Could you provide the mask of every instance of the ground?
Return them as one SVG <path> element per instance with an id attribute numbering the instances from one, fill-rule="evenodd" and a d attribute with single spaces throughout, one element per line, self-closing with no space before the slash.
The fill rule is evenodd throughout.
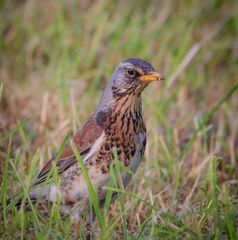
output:
<path id="1" fill-rule="evenodd" d="M 77 130 L 88 118 L 95 108 L 104 87 L 116 65 L 122 60 L 131 57 L 145 58 L 167 77 L 162 85 L 152 84 L 143 92 L 143 111 L 148 133 L 148 141 L 143 163 L 127 189 L 121 189 L 119 198 L 107 209 L 103 209 L 100 220 L 98 238 L 151 239 L 238 239 L 238 91 L 238 1 L 130 1 L 66 1 L 60 0 L 38 1 L 34 0 L 18 1 L 0 1 L 0 31 L 1 35 L 0 48 L 0 158 L 1 190 L 0 195 L 1 213 L 0 236 L 4 239 L 71 239 L 69 233 L 72 223 L 69 217 L 63 218 L 59 217 L 57 205 L 53 207 L 49 219 L 42 220 L 37 211 L 26 212 L 24 207 L 18 212 L 13 204 L 7 205 L 6 200 L 19 192 L 26 198 L 29 185 L 45 162 L 59 149 L 66 134 Z M 79 229 L 80 238 L 85 239 L 85 228 Z"/>

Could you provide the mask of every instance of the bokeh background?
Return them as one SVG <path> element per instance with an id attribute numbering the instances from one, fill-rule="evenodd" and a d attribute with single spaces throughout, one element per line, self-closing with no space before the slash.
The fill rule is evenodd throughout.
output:
<path id="1" fill-rule="evenodd" d="M 10 1 L 2 0 L 0 4 L 0 141 L 1 197 L 2 201 L 18 192 L 22 185 L 13 170 L 12 165 L 16 167 L 17 173 L 25 184 L 29 183 L 29 171 L 37 172 L 59 147 L 65 135 L 70 131 L 75 132 L 92 113 L 113 70 L 121 60 L 131 57 L 141 57 L 152 63 L 157 69 L 165 74 L 167 80 L 161 85 L 151 84 L 143 94 L 143 107 L 148 136 L 148 142 L 144 161 L 128 190 L 145 201 L 129 196 L 125 196 L 127 232 L 122 231 L 122 222 L 118 220 L 113 229 L 115 236 L 131 239 L 219 239 L 236 239 L 238 223 L 238 95 L 237 91 L 238 77 L 238 2 L 234 0 L 180 1 L 96 1 L 78 0 L 60 1 L 14 0 Z M 40 238 L 40 233 L 28 226 L 36 226 L 27 212 L 23 225 L 16 212 L 15 219 L 3 224 L 0 230 L 3 237 L 8 238 L 14 231 L 19 236 Z M 51 224 L 43 224 L 42 236 L 53 236 L 66 237 L 66 221 L 62 218 L 56 228 Z M 116 200 L 111 209 L 108 219 L 118 219 L 120 209 Z M 32 158 L 37 160 L 32 171 Z"/>

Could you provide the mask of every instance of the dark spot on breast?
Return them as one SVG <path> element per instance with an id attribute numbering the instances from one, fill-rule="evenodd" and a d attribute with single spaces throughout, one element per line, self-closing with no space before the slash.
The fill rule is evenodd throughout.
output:
<path id="1" fill-rule="evenodd" d="M 116 144 L 116 148 L 119 149 L 121 145 L 119 145 L 121 144 L 117 142 Z"/>
<path id="2" fill-rule="evenodd" d="M 120 138 L 116 136 L 114 138 L 113 136 L 113 140 L 116 142 L 119 142 L 120 140 Z"/>
<path id="3" fill-rule="evenodd" d="M 108 150 L 106 151 L 110 150 L 110 147 L 109 143 L 105 143 L 105 150 Z"/>
<path id="4" fill-rule="evenodd" d="M 101 149 L 99 152 L 99 154 L 100 156 L 105 154 L 105 151 Z"/>
<path id="5" fill-rule="evenodd" d="M 102 173 L 104 174 L 108 172 L 107 168 L 103 165 L 101 168 Z"/>
<path id="6" fill-rule="evenodd" d="M 97 163 L 101 162 L 102 158 L 102 156 L 98 156 L 96 159 L 96 163 Z"/>
<path id="7" fill-rule="evenodd" d="M 134 147 L 131 151 L 131 156 L 134 156 L 135 152 L 135 148 Z"/>
<path id="8" fill-rule="evenodd" d="M 137 130 L 136 123 L 133 124 L 133 129 L 136 134 L 138 134 Z"/>
<path id="9" fill-rule="evenodd" d="M 145 148 L 146 144 L 146 136 L 143 141 L 143 145 Z"/>
<path id="10" fill-rule="evenodd" d="M 121 149 L 118 149 L 117 152 L 118 156 L 119 155 L 122 153 Z"/>

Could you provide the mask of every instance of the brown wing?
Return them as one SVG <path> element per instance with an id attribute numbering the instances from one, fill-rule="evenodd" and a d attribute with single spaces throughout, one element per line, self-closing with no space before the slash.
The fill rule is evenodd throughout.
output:
<path id="1" fill-rule="evenodd" d="M 95 118 L 91 117 L 82 127 L 79 131 L 73 138 L 74 143 L 75 143 L 82 158 L 89 152 L 93 144 L 102 133 L 103 129 L 97 124 Z M 73 165 L 77 162 L 77 160 L 70 145 L 68 144 L 67 144 L 64 149 L 57 163 L 58 173 L 60 174 Z M 34 181 L 34 185 L 37 185 L 45 181 L 46 178 L 52 167 L 52 163 L 55 159 L 55 155 L 53 158 L 48 161 L 39 174 L 35 182 Z"/>

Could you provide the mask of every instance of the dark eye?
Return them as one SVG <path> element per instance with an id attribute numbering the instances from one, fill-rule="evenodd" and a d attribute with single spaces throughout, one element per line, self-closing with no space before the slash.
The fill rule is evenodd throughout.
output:
<path id="1" fill-rule="evenodd" d="M 136 73 L 136 71 L 132 69 L 128 69 L 127 72 L 127 73 L 130 77 L 134 77 Z"/>

